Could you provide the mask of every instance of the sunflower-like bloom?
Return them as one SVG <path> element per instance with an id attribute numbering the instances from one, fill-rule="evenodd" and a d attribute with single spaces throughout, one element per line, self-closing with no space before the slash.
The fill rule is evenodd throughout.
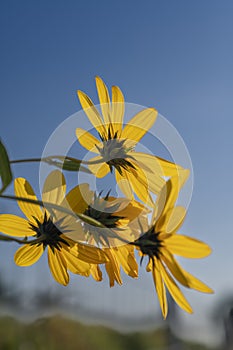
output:
<path id="1" fill-rule="evenodd" d="M 87 246 L 77 243 L 63 234 L 72 232 L 72 226 L 69 223 L 68 215 L 54 209 L 52 215 L 43 207 L 26 202 L 18 201 L 18 205 L 25 215 L 27 219 L 19 217 L 15 215 L 7 214 L 0 215 L 0 231 L 8 235 L 25 238 L 34 238 L 30 244 L 30 240 L 15 252 L 15 263 L 20 266 L 29 266 L 37 262 L 47 247 L 48 257 L 48 262 L 52 275 L 57 282 L 66 286 L 69 282 L 69 277 L 68 270 L 73 273 L 89 277 L 91 268 L 93 263 L 105 263 L 108 259 L 105 254 L 100 249 Z M 65 196 L 66 186 L 64 177 L 60 171 L 54 170 L 46 179 L 44 184 L 42 197 L 43 201 L 58 205 L 62 204 Z M 16 178 L 14 184 L 16 196 L 27 198 L 30 200 L 38 200 L 30 184 L 23 178 Z M 73 230 L 76 231 L 75 224 Z"/>
<path id="2" fill-rule="evenodd" d="M 76 129 L 76 135 L 81 145 L 89 151 L 96 153 L 99 155 L 89 160 L 89 167 L 93 174 L 100 178 L 115 170 L 115 174 L 116 180 L 121 190 L 128 198 L 133 199 L 133 193 L 137 194 L 138 198 L 149 205 L 153 206 L 153 202 L 149 192 L 158 194 L 165 184 L 164 176 L 170 177 L 185 169 L 175 164 L 155 156 L 135 151 L 134 148 L 155 122 L 158 114 L 155 108 L 148 108 L 144 109 L 138 113 L 123 127 L 124 109 L 124 97 L 118 86 L 112 86 L 112 101 L 111 103 L 108 90 L 102 79 L 96 76 L 96 83 L 102 115 L 99 112 L 89 97 L 83 92 L 79 90 L 78 95 L 80 103 L 88 118 L 100 136 L 100 141 L 86 130 L 79 128 Z"/>
<path id="3" fill-rule="evenodd" d="M 149 259 L 146 270 L 152 273 L 154 282 L 162 312 L 164 319 L 167 315 L 168 309 L 166 294 L 166 287 L 172 297 L 179 306 L 188 313 L 192 313 L 192 308 L 182 293 L 175 280 L 184 286 L 201 292 L 210 293 L 214 292 L 208 286 L 182 268 L 174 256 L 175 255 L 181 256 L 187 258 L 202 258 L 208 256 L 211 251 L 210 247 L 206 244 L 196 239 L 176 233 L 182 224 L 186 213 L 184 208 L 180 206 L 175 206 L 178 190 L 177 179 L 175 178 L 168 180 L 165 187 L 159 196 L 157 206 L 158 210 L 154 214 L 152 220 L 152 224 L 143 235 L 134 242 L 140 253 L 142 261 L 146 255 Z"/>
<path id="4" fill-rule="evenodd" d="M 80 222 L 80 227 L 77 232 L 72 233 L 71 237 L 75 240 L 85 240 L 90 246 L 100 245 L 108 258 L 108 262 L 105 263 L 106 271 L 109 277 L 110 286 L 113 287 L 115 280 L 118 284 L 122 284 L 120 272 L 120 267 L 122 267 L 125 273 L 134 278 L 138 276 L 138 266 L 134 254 L 134 247 L 126 243 L 134 241 L 139 235 L 139 230 L 137 218 L 140 217 L 140 221 L 145 221 L 147 211 L 143 205 L 134 200 L 130 201 L 124 198 L 116 198 L 109 196 L 109 192 L 105 197 L 97 196 L 94 192 L 90 190 L 88 184 L 80 184 L 74 188 L 67 194 L 66 198 L 68 206 L 76 213 L 82 213 L 93 219 L 97 220 L 104 227 L 97 227 L 86 223 Z M 98 281 L 102 281 L 102 273 L 98 265 L 93 265 L 91 271 L 93 278 Z"/>

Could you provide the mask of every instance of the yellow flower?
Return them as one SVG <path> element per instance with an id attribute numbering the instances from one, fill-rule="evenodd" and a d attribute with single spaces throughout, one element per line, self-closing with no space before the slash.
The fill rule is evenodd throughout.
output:
<path id="1" fill-rule="evenodd" d="M 141 260 L 147 255 L 149 259 L 146 270 L 152 273 L 154 282 L 163 316 L 166 319 L 168 309 L 165 286 L 177 304 L 188 313 L 192 313 L 192 308 L 182 293 L 175 280 L 184 286 L 201 292 L 210 293 L 214 292 L 208 286 L 182 268 L 174 256 L 176 255 L 188 258 L 202 258 L 208 256 L 211 252 L 210 246 L 196 239 L 176 233 L 182 224 L 185 217 L 186 212 L 184 208 L 180 206 L 175 206 L 178 193 L 178 185 L 177 178 L 175 177 L 167 181 L 167 184 L 159 196 L 157 204 L 159 209 L 154 213 L 152 220 L 152 224 L 141 237 L 134 242 L 137 248 L 140 250 Z"/>
<path id="2" fill-rule="evenodd" d="M 133 193 L 137 194 L 138 198 L 149 205 L 153 206 L 153 202 L 149 192 L 158 194 L 165 184 L 164 176 L 172 176 L 185 169 L 173 163 L 152 155 L 134 151 L 136 145 L 152 126 L 156 120 L 158 112 L 153 108 L 146 108 L 138 113 L 123 127 L 124 109 L 125 111 L 124 97 L 118 86 L 112 86 L 112 103 L 111 103 L 108 90 L 106 86 L 100 77 L 96 77 L 96 83 L 102 115 L 98 111 L 91 100 L 86 94 L 79 90 L 78 95 L 80 103 L 90 121 L 99 134 L 101 141 L 85 130 L 80 128 L 76 128 L 76 135 L 81 145 L 89 151 L 99 154 L 90 160 L 89 169 L 98 177 L 103 177 L 115 169 L 116 180 L 121 190 L 129 199 L 133 199 Z"/>
<path id="3" fill-rule="evenodd" d="M 92 263 L 102 263 L 108 260 L 106 256 L 100 249 L 94 248 L 77 243 L 63 234 L 72 231 L 72 226 L 69 223 L 69 217 L 58 210 L 53 210 L 53 216 L 43 207 L 26 202 L 18 201 L 18 205 L 25 215 L 27 219 L 22 218 L 15 215 L 7 214 L 0 215 L 0 231 L 8 235 L 25 238 L 34 238 L 31 243 L 29 242 L 18 249 L 15 255 L 15 263 L 20 266 L 29 266 L 37 262 L 47 247 L 48 257 L 48 262 L 52 275 L 57 282 L 63 285 L 69 284 L 69 277 L 68 270 L 73 273 L 82 275 L 89 276 Z M 60 205 L 64 200 L 66 188 L 65 180 L 63 175 L 60 171 L 55 170 L 46 178 L 43 189 L 42 200 L 53 204 Z M 30 184 L 23 178 L 16 178 L 14 183 L 16 196 L 37 200 L 37 198 Z M 75 225 L 73 229 L 76 230 Z"/>
<path id="4" fill-rule="evenodd" d="M 143 205 L 134 200 L 130 201 L 124 198 L 117 198 L 109 196 L 109 192 L 105 197 L 97 196 L 94 192 L 89 190 L 88 184 L 81 184 L 72 189 L 66 196 L 67 203 L 74 212 L 82 213 L 96 220 L 105 227 L 97 227 L 86 223 L 82 223 L 78 232 L 72 235 L 73 240 L 82 239 L 92 246 L 101 245 L 104 252 L 107 256 L 109 261 L 105 263 L 106 271 L 109 277 L 110 286 L 113 286 L 115 281 L 120 284 L 122 283 L 120 272 L 120 267 L 122 267 L 125 273 L 132 277 L 138 277 L 138 266 L 134 254 L 134 246 L 125 243 L 132 242 L 139 234 L 139 228 L 137 219 L 139 216 L 141 221 L 145 221 L 147 211 Z M 102 273 L 98 266 L 92 266 L 91 273 L 94 279 L 98 281 L 102 280 Z"/>

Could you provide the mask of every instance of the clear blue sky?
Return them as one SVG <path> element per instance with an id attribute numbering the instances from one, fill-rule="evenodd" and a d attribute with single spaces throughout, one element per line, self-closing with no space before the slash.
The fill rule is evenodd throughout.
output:
<path id="1" fill-rule="evenodd" d="M 119 85 L 124 92 L 126 101 L 147 106 L 153 106 L 173 124 L 182 136 L 191 155 L 195 177 L 193 198 L 189 209 L 189 213 L 182 232 L 207 241 L 214 249 L 212 256 L 203 262 L 192 261 L 184 265 L 200 276 L 216 290 L 216 296 L 203 296 L 197 293 L 192 295 L 197 309 L 204 303 L 217 300 L 226 293 L 233 293 L 232 258 L 233 237 L 232 226 L 232 183 L 231 178 L 233 170 L 232 154 L 233 146 L 232 130 L 233 90 L 233 2 L 229 0 L 219 1 L 214 0 L 196 1 L 116 1 L 5 1 L 1 3 L 0 22 L 0 94 L 1 136 L 9 151 L 11 158 L 33 157 L 40 156 L 51 133 L 62 121 L 80 108 L 76 95 L 77 88 L 86 91 L 97 103 L 94 81 L 95 75 L 100 75 L 108 85 Z M 38 182 L 36 169 L 19 166 L 15 170 L 15 175 L 29 177 L 34 185 Z"/>

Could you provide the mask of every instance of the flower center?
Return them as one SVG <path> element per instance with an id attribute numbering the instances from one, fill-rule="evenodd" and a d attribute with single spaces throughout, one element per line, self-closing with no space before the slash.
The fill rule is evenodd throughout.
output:
<path id="1" fill-rule="evenodd" d="M 37 226 L 31 223 L 30 224 L 31 229 L 36 232 L 36 237 L 39 238 L 43 236 L 44 238 L 42 242 L 44 248 L 44 250 L 48 244 L 50 246 L 52 250 L 56 249 L 60 250 L 61 248 L 61 243 L 63 243 L 67 245 L 69 245 L 67 241 L 62 238 L 61 236 L 64 231 L 64 229 L 62 233 L 57 226 L 59 226 L 63 220 L 63 217 L 61 220 L 57 221 L 55 226 L 51 218 L 52 217 L 47 217 L 47 215 L 45 212 L 43 224 L 40 221 L 35 218 L 37 225 Z"/>
<path id="2" fill-rule="evenodd" d="M 87 223 L 83 223 L 84 230 L 88 235 L 93 237 L 97 243 L 105 244 L 109 245 L 108 237 L 114 237 L 113 233 L 110 229 L 121 230 L 118 226 L 119 220 L 125 217 L 115 215 L 119 208 L 120 204 L 111 204 L 108 200 L 110 192 L 109 192 L 104 198 L 100 198 L 101 194 L 98 196 L 94 193 L 94 199 L 92 203 L 87 208 L 84 213 L 86 215 L 96 220 L 106 227 L 104 228 L 94 226 Z M 108 206 L 106 205 L 106 201 L 108 201 Z"/>
<path id="3" fill-rule="evenodd" d="M 147 255 L 150 259 L 154 260 L 154 256 L 159 259 L 160 249 L 162 246 L 162 242 L 159 238 L 160 233 L 155 232 L 153 225 L 149 230 L 135 241 L 134 244 L 139 247 L 139 248 L 143 254 L 143 255 Z M 141 261 L 142 263 L 143 257 L 143 256 L 142 256 Z"/>
<path id="4" fill-rule="evenodd" d="M 109 165 L 111 173 L 113 171 L 113 167 L 115 167 L 118 172 L 122 175 L 122 167 L 126 170 L 130 167 L 135 169 L 134 165 L 128 160 L 126 158 L 133 158 L 132 156 L 127 153 L 131 150 L 133 150 L 131 148 L 127 148 L 124 144 L 126 140 L 121 140 L 118 135 L 117 131 L 113 136 L 110 131 L 110 127 L 109 126 L 108 132 L 108 136 L 107 138 L 101 135 L 100 136 L 100 137 L 103 142 L 103 147 L 101 148 L 97 146 L 96 146 L 104 160 L 108 165 Z"/>

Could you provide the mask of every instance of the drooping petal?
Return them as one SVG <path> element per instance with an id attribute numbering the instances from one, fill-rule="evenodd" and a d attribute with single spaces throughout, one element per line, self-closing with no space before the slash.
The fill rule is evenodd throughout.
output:
<path id="1" fill-rule="evenodd" d="M 129 245 L 123 245 L 125 246 L 120 246 L 116 248 L 113 248 L 116 256 L 125 273 L 131 277 L 135 278 L 138 277 L 138 267 L 134 254 L 134 247 Z"/>
<path id="2" fill-rule="evenodd" d="M 79 259 L 69 252 L 69 249 L 64 245 L 62 245 L 63 248 L 62 253 L 66 260 L 68 270 L 75 274 L 79 274 L 84 276 L 88 276 L 90 275 L 90 271 L 91 265 Z"/>
<path id="3" fill-rule="evenodd" d="M 66 190 L 66 185 L 65 178 L 61 171 L 57 170 L 53 170 L 47 177 L 44 183 L 43 189 L 42 192 L 42 198 L 43 202 L 47 202 L 52 203 L 59 205 L 63 200 L 65 196 Z"/>
<path id="4" fill-rule="evenodd" d="M 167 272 L 162 263 L 158 260 L 158 262 L 162 276 L 163 279 L 169 292 L 177 304 L 184 310 L 189 313 L 191 313 L 193 312 L 191 307 L 190 305 L 180 290 L 180 289 L 175 282 L 168 272 Z"/>
<path id="5" fill-rule="evenodd" d="M 167 302 L 166 293 L 165 287 L 163 282 L 160 269 L 160 265 L 158 263 L 158 258 L 157 260 L 154 256 L 155 262 L 154 260 L 154 265 L 152 268 L 152 272 L 154 283 L 158 297 L 162 313 L 162 314 L 165 320 L 167 315 L 168 310 L 168 306 Z"/>
<path id="6" fill-rule="evenodd" d="M 80 103 L 88 118 L 97 131 L 103 136 L 107 136 L 106 128 L 105 127 L 103 123 L 103 121 L 98 111 L 94 105 L 92 101 L 86 94 L 79 90 L 77 92 Z"/>
<path id="7" fill-rule="evenodd" d="M 100 105 L 104 121 L 104 122 L 106 126 L 111 123 L 111 110 L 110 99 L 109 95 L 108 90 L 105 84 L 101 78 L 97 76 L 96 79 L 96 85 L 100 103 Z"/>
<path id="8" fill-rule="evenodd" d="M 78 246 L 77 257 L 82 260 L 88 263 L 95 264 L 99 264 L 104 263 L 108 261 L 108 257 L 106 256 L 105 251 L 95 247 L 84 244 L 78 244 Z"/>
<path id="9" fill-rule="evenodd" d="M 99 154 L 99 152 L 97 148 L 95 147 L 101 142 L 91 134 L 83 129 L 79 128 L 77 128 L 76 131 L 76 135 L 78 140 L 81 145 L 89 151 Z"/>
<path id="10" fill-rule="evenodd" d="M 44 251 L 43 246 L 42 244 L 35 245 L 31 245 L 27 244 L 19 248 L 16 252 L 14 258 L 16 265 L 21 266 L 28 266 L 32 265 L 38 261 L 42 255 Z"/>
<path id="11" fill-rule="evenodd" d="M 109 259 L 109 263 L 108 261 L 105 265 L 105 268 L 109 278 L 109 282 L 111 288 L 112 287 L 114 286 L 115 281 L 119 284 L 121 285 L 122 284 L 122 280 L 120 274 L 120 265 L 114 253 L 114 250 L 112 249 L 105 249 L 105 252 Z"/>
<path id="12" fill-rule="evenodd" d="M 32 236 L 36 234 L 35 231 L 32 230 L 29 225 L 29 222 L 23 218 L 10 214 L 1 214 L 0 217 L 0 232 L 4 233 L 4 234 L 13 236 L 17 237 L 21 237 Z"/>
<path id="13" fill-rule="evenodd" d="M 22 197 L 27 198 L 31 200 L 38 200 L 31 186 L 27 180 L 23 178 L 16 178 L 14 181 L 14 185 L 15 195 L 19 197 Z M 21 201 L 17 201 L 20 208 L 25 215 L 28 219 L 29 220 L 34 223 L 36 222 L 34 218 L 39 219 L 37 220 L 41 221 L 43 216 L 40 206 L 35 204 L 25 202 Z"/>
<path id="14" fill-rule="evenodd" d="M 127 123 L 122 132 L 121 138 L 126 140 L 125 145 L 128 147 L 133 147 L 148 131 L 151 128 L 155 121 L 157 117 L 158 112 L 153 108 L 148 108 L 143 110 L 138 113 Z"/>
<path id="15" fill-rule="evenodd" d="M 119 136 L 121 133 L 125 107 L 124 101 L 124 97 L 119 87 L 117 86 L 112 86 L 112 120 L 114 131 L 114 132 L 118 132 Z"/>
<path id="16" fill-rule="evenodd" d="M 166 265 L 176 280 L 184 286 L 201 292 L 208 293 L 214 293 L 212 292 L 214 291 L 201 281 L 185 270 L 183 269 L 171 253 L 165 249 L 164 249 L 162 255 L 163 253 L 163 260 Z"/>
<path id="17" fill-rule="evenodd" d="M 115 171 L 115 175 L 117 184 L 119 187 L 121 191 L 129 200 L 133 200 L 134 199 L 133 194 L 132 186 L 127 178 L 127 173 L 123 168 L 122 170 L 122 175 L 117 171 Z"/>
<path id="18" fill-rule="evenodd" d="M 135 177 L 138 177 L 137 173 L 140 173 L 139 178 L 144 181 L 143 182 L 147 184 L 148 188 L 148 190 L 157 195 L 160 194 L 161 190 L 162 190 L 166 183 L 167 182 L 163 179 L 163 175 L 160 167 L 155 167 L 154 165 L 154 168 L 150 167 L 150 163 L 147 163 L 147 158 L 145 157 L 143 162 L 143 153 L 136 152 L 132 152 L 133 157 L 134 159 L 133 164 L 135 165 L 136 169 L 135 173 Z M 154 164 L 156 164 L 156 161 L 154 161 Z M 152 206 L 154 207 L 154 203 Z M 134 172 L 133 170 L 132 173 Z"/>
<path id="19" fill-rule="evenodd" d="M 177 255 L 188 258 L 203 258 L 207 256 L 211 253 L 211 248 L 205 243 L 196 239 L 186 236 L 178 234 L 172 234 L 168 236 L 166 240 L 164 240 L 164 244 L 171 253 Z"/>
<path id="20" fill-rule="evenodd" d="M 91 266 L 90 273 L 94 279 L 95 280 L 98 282 L 102 281 L 102 273 L 98 265 L 96 264 L 92 265 Z"/>
<path id="21" fill-rule="evenodd" d="M 108 164 L 104 162 L 100 162 L 102 163 L 92 164 L 88 164 L 88 166 L 90 170 L 95 176 L 99 178 L 103 178 L 105 176 L 109 173 L 110 169 Z M 92 158 L 91 157 L 90 162 L 94 162 L 101 161 L 102 157 L 101 156 L 97 156 L 97 157 Z"/>
<path id="22" fill-rule="evenodd" d="M 132 169 L 131 173 L 130 171 L 125 173 L 127 178 L 131 185 L 134 192 L 142 202 L 151 207 L 154 207 L 154 203 L 152 198 L 149 192 L 149 185 L 148 180 L 144 172 L 141 168 L 137 167 L 135 171 L 135 169 Z"/>
<path id="23" fill-rule="evenodd" d="M 67 263 L 65 258 L 62 254 L 62 252 L 56 249 L 55 248 L 53 252 L 49 245 L 48 248 L 48 262 L 50 269 L 51 272 L 55 280 L 59 283 L 65 286 L 69 283 L 69 276 L 67 270 Z"/>

